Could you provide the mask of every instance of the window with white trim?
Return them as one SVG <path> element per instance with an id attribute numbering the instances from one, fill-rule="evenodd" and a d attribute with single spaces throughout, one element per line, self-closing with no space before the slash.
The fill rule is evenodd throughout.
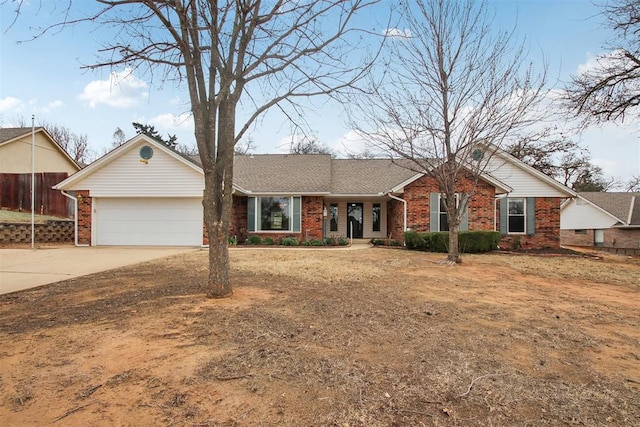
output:
<path id="1" fill-rule="evenodd" d="M 440 192 L 439 199 L 439 215 L 438 213 L 439 224 L 438 231 L 449 231 L 448 219 L 446 207 L 446 195 Z M 458 194 L 455 194 L 455 202 L 458 206 Z"/>
<path id="2" fill-rule="evenodd" d="M 301 197 L 277 196 L 273 197 L 249 197 L 248 225 L 249 231 L 258 231 L 299 232 L 301 227 Z"/>
<path id="3" fill-rule="evenodd" d="M 507 232 L 511 234 L 512 233 L 526 233 L 526 204 L 524 198 L 508 198 L 507 221 Z"/>

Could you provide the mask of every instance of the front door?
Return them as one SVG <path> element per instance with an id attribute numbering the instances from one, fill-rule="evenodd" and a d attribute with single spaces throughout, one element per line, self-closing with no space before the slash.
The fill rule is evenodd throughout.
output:
<path id="1" fill-rule="evenodd" d="M 352 238 L 363 238 L 363 203 L 347 203 L 347 237 Z"/>

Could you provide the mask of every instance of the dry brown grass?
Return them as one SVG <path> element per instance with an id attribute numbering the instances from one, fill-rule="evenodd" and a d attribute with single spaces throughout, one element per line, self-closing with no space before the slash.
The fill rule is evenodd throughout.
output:
<path id="1" fill-rule="evenodd" d="M 504 255 L 465 256 L 462 266 L 441 265 L 441 255 L 382 249 L 344 250 L 239 249 L 231 251 L 235 296 L 226 300 L 205 299 L 206 252 L 184 255 L 76 279 L 35 290 L 0 297 L 0 418 L 10 425 L 46 425 L 59 418 L 61 425 L 308 426 L 386 426 L 390 425 L 463 426 L 514 425 L 640 425 L 640 321 L 639 266 L 622 258 L 539 257 Z"/>

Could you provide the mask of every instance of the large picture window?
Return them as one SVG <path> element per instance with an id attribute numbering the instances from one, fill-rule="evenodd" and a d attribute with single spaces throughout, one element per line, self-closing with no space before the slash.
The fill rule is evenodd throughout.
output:
<path id="1" fill-rule="evenodd" d="M 286 231 L 299 232 L 301 227 L 301 197 L 250 197 L 248 200 L 248 225 L 249 231 Z"/>
<path id="2" fill-rule="evenodd" d="M 259 211 L 258 215 L 261 220 L 259 229 L 265 231 L 271 231 L 290 230 L 291 206 L 291 198 L 271 197 L 260 197 Z"/>
<path id="3" fill-rule="evenodd" d="M 508 233 L 525 233 L 526 216 L 525 207 L 526 206 L 524 198 L 510 198 L 508 201 L 508 209 L 507 213 L 508 217 L 507 219 Z"/>

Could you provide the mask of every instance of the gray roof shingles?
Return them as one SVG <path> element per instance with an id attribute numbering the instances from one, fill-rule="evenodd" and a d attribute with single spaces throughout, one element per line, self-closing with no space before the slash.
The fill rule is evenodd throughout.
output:
<path id="1" fill-rule="evenodd" d="M 234 172 L 234 184 L 242 189 L 255 193 L 298 193 L 302 194 L 321 193 L 336 195 L 345 194 L 376 195 L 389 190 L 416 175 L 416 172 L 400 166 L 387 159 L 354 160 L 348 159 L 331 159 L 330 155 L 314 154 L 307 155 L 291 154 L 265 154 L 263 155 L 241 155 L 235 157 Z"/>
<path id="2" fill-rule="evenodd" d="M 0 144 L 18 137 L 31 133 L 32 128 L 22 127 L 17 128 L 0 128 Z M 40 127 L 35 129 L 38 130 L 42 128 Z"/>
<path id="3" fill-rule="evenodd" d="M 347 194 L 376 195 L 383 192 L 387 192 L 398 185 L 415 176 L 417 173 L 404 167 L 400 166 L 388 159 L 335 159 L 332 161 L 331 190 L 331 194 Z"/>
<path id="4" fill-rule="evenodd" d="M 629 214 L 632 208 L 632 204 L 635 195 L 635 201 L 632 212 L 630 225 L 640 225 L 640 193 L 636 192 L 582 192 L 578 194 L 621 220 L 627 225 L 629 218 Z"/>
<path id="5" fill-rule="evenodd" d="M 331 181 L 331 156 L 319 154 L 307 155 L 281 154 L 266 154 L 264 155 L 245 155 L 235 156 L 234 171 L 234 184 L 242 189 L 257 193 L 329 193 Z"/>

